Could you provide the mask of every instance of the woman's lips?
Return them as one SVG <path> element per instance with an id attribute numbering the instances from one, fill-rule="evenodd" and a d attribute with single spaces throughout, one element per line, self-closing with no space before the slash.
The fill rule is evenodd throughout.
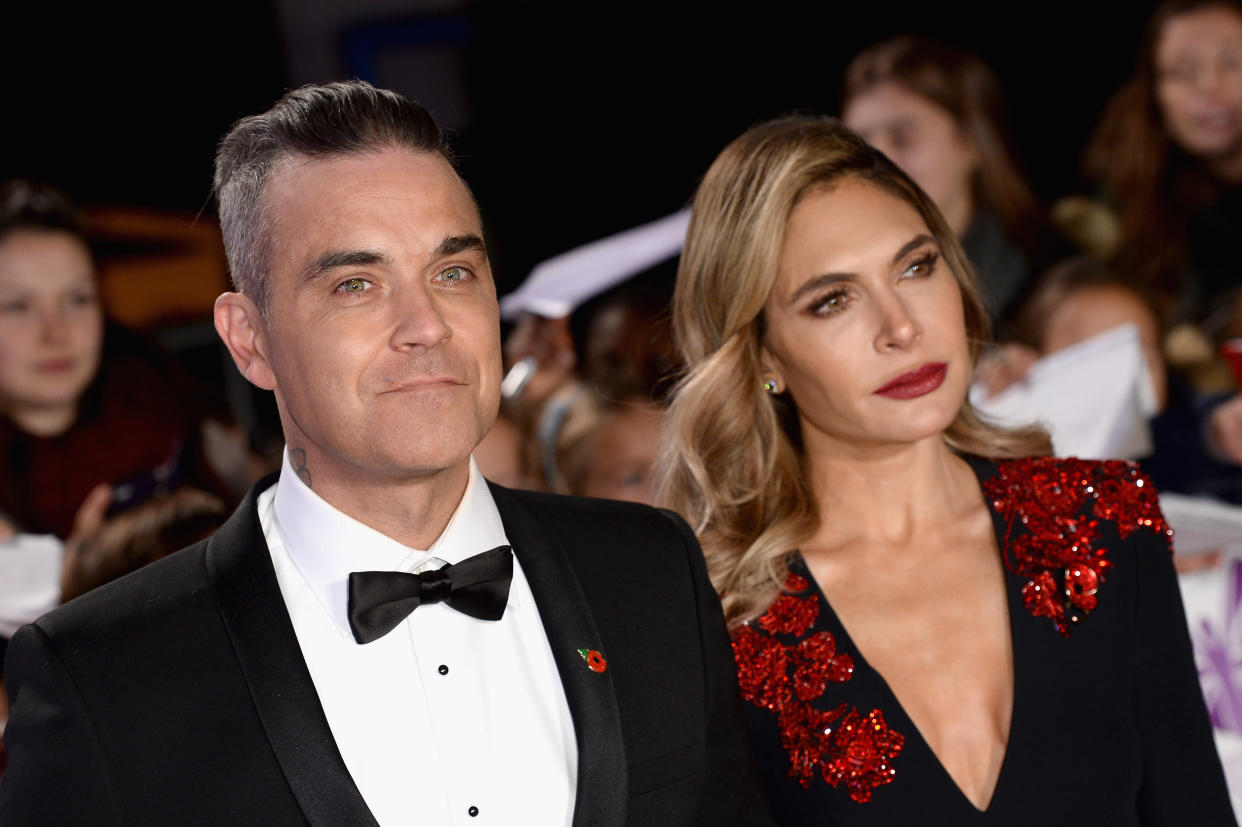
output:
<path id="1" fill-rule="evenodd" d="M 67 358 L 45 360 L 36 364 L 36 371 L 45 374 L 56 374 L 68 372 L 74 368 L 74 360 Z"/>
<path id="2" fill-rule="evenodd" d="M 873 392 L 874 394 L 899 399 L 909 399 L 923 396 L 937 389 L 944 381 L 947 371 L 947 363 L 930 362 L 916 369 L 900 375 Z"/>

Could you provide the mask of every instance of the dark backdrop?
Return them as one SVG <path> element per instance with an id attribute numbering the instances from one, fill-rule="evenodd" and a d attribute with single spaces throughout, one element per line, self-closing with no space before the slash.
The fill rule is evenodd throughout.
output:
<path id="1" fill-rule="evenodd" d="M 446 19 L 459 43 L 466 106 L 457 140 L 463 168 L 484 210 L 502 290 L 513 287 L 540 260 L 580 243 L 670 212 L 686 202 L 698 177 L 725 143 L 756 120 L 797 109 L 835 112 L 842 69 L 856 50 L 901 31 L 928 34 L 974 50 L 990 62 L 1005 85 L 1020 151 L 1036 188 L 1048 200 L 1079 188 L 1077 156 L 1105 99 L 1130 70 L 1139 33 L 1153 2 L 1090 3 L 1055 0 L 1037 4 L 754 2 L 730 12 L 724 5 L 626 4 L 506 0 L 470 3 L 431 14 L 421 5 L 370 24 L 369 34 L 427 19 Z M 0 51 L 6 85 L 0 176 L 32 176 L 62 186 L 82 203 L 128 203 L 187 211 L 210 210 L 210 166 L 215 141 L 234 119 L 264 109 L 291 82 L 277 7 L 259 0 L 215 0 L 211 3 L 139 7 L 106 3 L 83 13 L 52 2 L 5 12 L 5 46 Z M 340 33 L 341 53 L 358 47 L 357 31 Z"/>

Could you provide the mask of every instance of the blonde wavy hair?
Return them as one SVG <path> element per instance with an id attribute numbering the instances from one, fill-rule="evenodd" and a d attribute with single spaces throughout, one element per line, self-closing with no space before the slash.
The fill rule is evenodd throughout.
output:
<path id="1" fill-rule="evenodd" d="M 929 198 L 900 169 L 833 118 L 793 115 L 757 125 L 732 142 L 712 164 L 695 196 L 691 222 L 678 271 L 673 309 L 674 337 L 688 367 L 674 394 L 660 470 L 659 500 L 688 519 L 703 545 L 713 583 L 720 594 L 731 628 L 760 614 L 779 593 L 787 576 L 789 556 L 816 531 L 820 518 L 804 461 L 798 415 L 787 393 L 774 398 L 764 390 L 761 351 L 766 329 L 762 310 L 777 275 L 777 266 L 790 214 L 804 196 L 848 177 L 866 180 L 912 205 L 925 221 L 960 286 L 972 361 L 989 338 L 988 322 L 972 270 L 956 238 Z M 982 420 L 966 398 L 943 438 L 955 452 L 991 458 L 1050 454 L 1051 442 L 1043 429 L 1005 430 Z"/>

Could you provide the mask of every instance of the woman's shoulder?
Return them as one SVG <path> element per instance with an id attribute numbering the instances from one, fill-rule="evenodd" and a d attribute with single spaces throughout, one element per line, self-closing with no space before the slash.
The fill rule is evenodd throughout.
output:
<path id="1" fill-rule="evenodd" d="M 991 507 L 1007 520 L 1019 520 L 1034 533 L 1050 528 L 1045 521 L 1051 521 L 1057 527 L 1064 527 L 1064 521 L 1077 517 L 1114 523 L 1122 540 L 1138 529 L 1148 529 L 1157 534 L 1172 537 L 1160 510 L 1157 492 L 1147 476 L 1136 462 L 1124 460 L 1089 460 L 1055 457 L 1032 457 L 996 461 L 980 470 L 981 486 Z"/>
<path id="2" fill-rule="evenodd" d="M 1066 636 L 1119 587 L 1105 584 L 1119 576 L 1131 581 L 1136 568 L 1134 555 L 1158 551 L 1168 557 L 1172 534 L 1161 512 L 1156 491 L 1137 463 L 1126 461 L 1104 461 L 1043 457 L 999 461 L 980 479 L 984 495 L 1000 524 L 998 535 L 1005 567 L 1026 581 L 1022 588 L 1023 603 L 1031 614 L 1051 620 L 1057 631 Z"/>

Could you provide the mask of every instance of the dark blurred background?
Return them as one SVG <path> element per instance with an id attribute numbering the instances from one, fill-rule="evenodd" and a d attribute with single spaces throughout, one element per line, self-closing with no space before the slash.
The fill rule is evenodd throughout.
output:
<path id="1" fill-rule="evenodd" d="M 673 211 L 687 201 L 697 180 L 721 147 L 753 121 L 796 109 L 836 112 L 842 69 L 857 50 L 902 31 L 927 34 L 977 52 L 990 62 L 1006 88 L 1017 144 L 1032 180 L 1046 202 L 1078 189 L 1078 155 L 1105 99 L 1130 72 L 1140 29 L 1153 2 L 1004 4 L 924 3 L 683 5 L 647 3 L 603 4 L 541 0 L 478 2 L 419 0 L 219 0 L 175 5 L 99 4 L 81 11 L 50 2 L 8 11 L 1 57 L 7 84 L 0 177 L 34 177 L 63 188 L 86 207 L 121 204 L 189 214 L 212 213 L 210 174 L 214 143 L 235 119 L 265 109 L 286 87 L 354 75 L 419 98 L 456 134 L 463 170 L 484 209 L 502 292 L 515 286 L 538 261 L 578 244 Z"/>

